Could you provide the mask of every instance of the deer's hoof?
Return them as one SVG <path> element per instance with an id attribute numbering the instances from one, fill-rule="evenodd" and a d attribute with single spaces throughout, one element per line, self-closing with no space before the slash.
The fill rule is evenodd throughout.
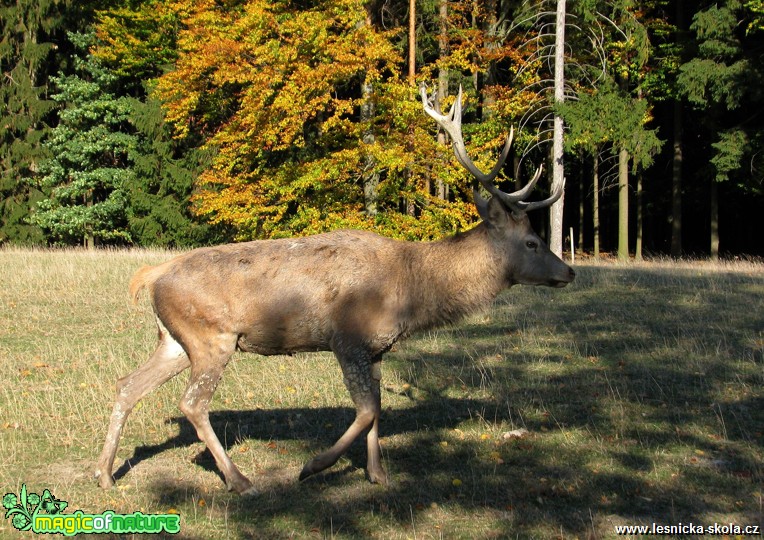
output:
<path id="1" fill-rule="evenodd" d="M 367 471 L 368 478 L 371 483 L 379 484 L 384 486 L 388 485 L 388 478 L 386 472 L 381 468 L 374 471 L 371 470 Z"/>
<path id="2" fill-rule="evenodd" d="M 256 495 L 257 492 L 253 485 L 247 478 L 242 476 L 242 477 L 235 480 L 228 480 L 227 485 L 228 491 L 232 491 L 238 494 L 243 496 L 247 496 Z"/>
<path id="3" fill-rule="evenodd" d="M 105 474 L 99 469 L 94 472 L 94 478 L 98 480 L 99 486 L 103 489 L 108 489 L 112 488 L 115 484 L 113 477 L 109 474 Z"/>
<path id="4" fill-rule="evenodd" d="M 249 488 L 241 492 L 239 492 L 239 495 L 243 497 L 253 497 L 259 495 L 259 493 L 255 488 L 254 486 L 250 486 Z"/>
<path id="5" fill-rule="evenodd" d="M 303 481 L 314 474 L 314 471 L 313 471 L 306 465 L 302 470 L 299 476 L 299 481 L 301 482 Z"/>

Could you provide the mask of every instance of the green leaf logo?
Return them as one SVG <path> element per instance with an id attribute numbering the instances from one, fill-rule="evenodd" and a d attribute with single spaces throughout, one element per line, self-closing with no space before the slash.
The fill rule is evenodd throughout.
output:
<path id="1" fill-rule="evenodd" d="M 21 531 L 25 531 L 30 530 L 33 524 L 35 516 L 41 513 L 50 514 L 60 514 L 69 504 L 65 501 L 55 499 L 48 489 L 44 490 L 42 496 L 34 492 L 28 493 L 26 485 L 22 484 L 20 492 L 18 496 L 13 493 L 6 493 L 3 497 L 3 506 L 6 510 L 5 519 L 11 519 L 12 526 Z"/>

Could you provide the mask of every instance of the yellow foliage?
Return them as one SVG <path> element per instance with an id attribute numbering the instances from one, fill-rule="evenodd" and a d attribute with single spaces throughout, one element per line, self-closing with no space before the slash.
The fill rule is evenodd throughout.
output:
<path id="1" fill-rule="evenodd" d="M 476 217 L 469 190 L 470 178 L 456 164 L 449 150 L 435 144 L 435 126 L 422 111 L 415 88 L 397 77 L 403 62 L 390 34 L 368 24 L 364 4 L 355 0 L 323 0 L 301 9 L 286 1 L 248 0 L 228 8 L 213 0 L 176 0 L 170 5 L 184 26 L 178 37 L 179 57 L 174 70 L 160 77 L 157 89 L 178 137 L 201 136 L 215 157 L 199 181 L 194 200 L 196 212 L 214 223 L 231 226 L 239 239 L 309 234 L 342 227 L 373 229 L 400 238 L 435 238 L 469 227 Z M 518 115 L 524 95 L 503 94 L 498 90 L 497 123 L 482 129 L 472 144 L 478 164 L 493 161 L 509 128 L 499 123 L 503 117 Z M 459 70 L 475 70 L 485 48 L 463 38 L 446 62 Z M 378 181 L 377 215 L 366 215 L 363 184 L 372 176 Z M 433 196 L 438 181 L 450 189 L 450 202 Z M 359 110 L 373 103 L 373 114 L 362 120 Z"/>

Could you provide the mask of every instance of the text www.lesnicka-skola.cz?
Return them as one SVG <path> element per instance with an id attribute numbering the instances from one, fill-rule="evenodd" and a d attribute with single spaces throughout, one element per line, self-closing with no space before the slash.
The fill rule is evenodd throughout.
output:
<path id="1" fill-rule="evenodd" d="M 615 525 L 615 531 L 617 535 L 712 535 L 750 536 L 761 535 L 761 527 L 758 525 L 739 525 L 731 523 L 722 524 L 716 523 L 709 525 L 703 525 L 691 523 L 680 523 L 673 525 L 665 525 L 654 523 L 650 525 Z"/>

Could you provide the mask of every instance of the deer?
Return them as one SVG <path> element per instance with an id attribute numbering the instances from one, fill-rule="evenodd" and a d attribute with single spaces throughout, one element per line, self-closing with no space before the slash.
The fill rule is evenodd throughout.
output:
<path id="1" fill-rule="evenodd" d="M 381 358 L 399 340 L 415 332 L 457 322 L 467 315 L 487 309 L 502 291 L 516 284 L 563 287 L 575 280 L 575 271 L 554 254 L 533 230 L 526 213 L 550 206 L 562 195 L 563 185 L 543 201 L 526 201 L 541 174 L 541 166 L 525 187 L 513 192 L 503 192 L 493 183 L 505 163 L 512 141 L 512 130 L 493 170 L 484 174 L 468 156 L 462 136 L 462 90 L 445 116 L 423 85 L 420 91 L 423 108 L 450 137 L 457 161 L 491 194 L 487 200 L 476 189 L 472 192 L 480 220 L 475 227 L 437 241 L 400 241 L 361 230 L 339 230 L 305 237 L 257 240 L 195 249 L 158 265 L 139 268 L 130 281 L 129 294 L 137 304 L 141 290 L 147 289 L 159 332 L 157 348 L 143 365 L 117 381 L 115 401 L 95 474 L 102 489 L 114 486 L 112 471 L 119 441 L 128 415 L 142 398 L 189 367 L 191 375 L 178 405 L 212 455 L 229 491 L 244 495 L 256 494 L 253 484 L 234 464 L 210 425 L 209 406 L 225 368 L 235 350 L 267 356 L 320 351 L 332 351 L 340 365 L 344 383 L 355 407 L 355 418 L 335 444 L 306 463 L 299 476 L 300 482 L 334 465 L 360 435 L 366 431 L 366 477 L 372 483 L 387 484 L 379 440 L 381 404 Z"/>

